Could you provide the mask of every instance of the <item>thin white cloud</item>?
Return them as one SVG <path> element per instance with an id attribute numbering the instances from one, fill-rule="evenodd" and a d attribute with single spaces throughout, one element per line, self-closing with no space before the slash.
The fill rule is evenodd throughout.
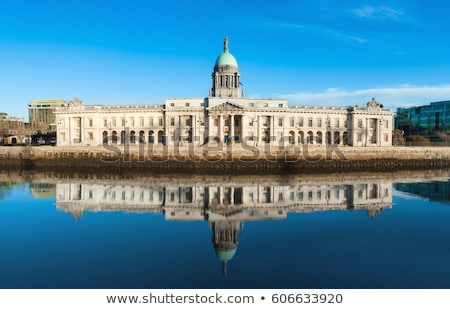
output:
<path id="1" fill-rule="evenodd" d="M 385 6 L 377 7 L 369 6 L 365 6 L 361 8 L 356 8 L 352 10 L 353 14 L 361 18 L 378 19 L 391 19 L 397 21 L 407 17 L 404 11 Z"/>
<path id="2" fill-rule="evenodd" d="M 288 99 L 291 104 L 298 105 L 333 106 L 345 106 L 364 105 L 374 97 L 375 99 L 389 108 L 406 107 L 425 105 L 433 101 L 450 100 L 450 85 L 428 86 L 403 85 L 399 87 L 385 88 L 377 88 L 353 90 L 347 90 L 339 88 L 329 88 L 321 92 L 300 92 L 284 94 L 278 96 Z"/>
<path id="3" fill-rule="evenodd" d="M 337 38 L 342 38 L 342 39 L 354 41 L 361 44 L 366 42 L 367 40 L 363 38 L 355 36 L 342 32 L 335 31 L 335 30 L 322 25 L 312 25 L 292 23 L 283 23 L 282 26 L 293 29 L 301 30 L 323 35 L 330 37 Z"/>

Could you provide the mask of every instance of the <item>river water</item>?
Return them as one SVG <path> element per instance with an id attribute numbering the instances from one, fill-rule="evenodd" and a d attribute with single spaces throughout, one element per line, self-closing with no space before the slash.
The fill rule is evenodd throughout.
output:
<path id="1" fill-rule="evenodd" d="M 0 174 L 0 288 L 450 288 L 450 191 L 449 170 L 404 172 L 394 174 L 352 174 L 277 176 L 215 177 L 184 175 L 154 176 L 81 175 L 17 173 Z"/>

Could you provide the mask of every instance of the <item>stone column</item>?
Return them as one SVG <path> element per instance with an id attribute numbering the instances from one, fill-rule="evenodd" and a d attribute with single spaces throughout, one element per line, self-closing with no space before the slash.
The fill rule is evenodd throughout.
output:
<path id="1" fill-rule="evenodd" d="M 196 115 L 192 115 L 190 116 L 191 122 L 191 135 L 192 139 L 191 143 L 194 145 L 196 145 L 197 137 L 198 134 L 197 119 Z"/>
<path id="2" fill-rule="evenodd" d="M 270 131 L 269 129 L 270 135 L 270 143 L 271 145 L 274 141 L 276 137 L 275 136 L 275 124 L 274 126 L 275 121 L 275 119 L 274 121 L 275 116 L 270 116 Z"/>
<path id="3" fill-rule="evenodd" d="M 255 146 L 258 146 L 260 142 L 260 119 L 261 119 L 259 115 L 258 114 L 256 121 L 257 121 L 256 136 L 256 142 Z M 253 124 L 254 126 L 254 123 Z"/>
<path id="4" fill-rule="evenodd" d="M 213 129 L 212 131 L 213 124 L 213 120 L 211 114 L 210 115 L 208 111 L 208 131 L 207 136 L 208 134 L 208 140 L 212 135 L 213 137 Z"/>
<path id="5" fill-rule="evenodd" d="M 232 113 L 230 116 L 230 134 L 229 138 L 231 138 L 231 142 L 234 142 L 234 116 Z"/>
<path id="6" fill-rule="evenodd" d="M 365 135 L 365 142 L 363 146 L 367 146 L 367 145 L 369 142 L 369 133 L 370 127 L 369 122 L 369 118 L 366 118 L 366 124 L 365 129 L 366 127 L 365 133 L 366 137 Z"/>
<path id="7" fill-rule="evenodd" d="M 240 139 L 241 143 L 244 137 L 245 138 L 247 134 L 247 132 L 246 123 L 248 122 L 248 118 L 243 114 L 241 117 L 240 122 L 241 120 L 240 135 Z"/>
<path id="8" fill-rule="evenodd" d="M 72 117 L 68 117 L 68 131 L 69 145 L 72 145 Z"/>
<path id="9" fill-rule="evenodd" d="M 220 114 L 218 120 L 218 135 L 220 143 L 223 143 L 223 128 L 224 130 L 223 121 L 223 116 L 224 115 Z"/>
<path id="10" fill-rule="evenodd" d="M 83 144 L 85 139 L 84 136 L 84 122 L 85 118 L 84 117 L 80 117 L 80 144 L 84 146 Z"/>

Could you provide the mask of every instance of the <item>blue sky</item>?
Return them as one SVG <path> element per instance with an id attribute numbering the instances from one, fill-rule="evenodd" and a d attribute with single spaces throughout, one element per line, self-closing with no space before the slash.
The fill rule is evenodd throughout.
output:
<path id="1" fill-rule="evenodd" d="M 439 100 L 450 99 L 450 39 L 449 2 L 408 0 L 376 1 L 299 0 L 295 1 L 176 1 L 170 0 L 158 1 L 17 1 L 0 1 L 0 110 L 14 116 L 27 117 L 27 103 L 34 99 L 59 99 L 70 100 L 76 95 L 87 104 L 158 104 L 168 97 L 206 97 L 211 85 L 211 74 L 216 57 L 223 51 L 223 38 L 228 34 L 230 51 L 238 60 L 246 97 L 285 97 L 292 105 L 363 105 L 373 97 L 389 107 L 420 105 Z"/>

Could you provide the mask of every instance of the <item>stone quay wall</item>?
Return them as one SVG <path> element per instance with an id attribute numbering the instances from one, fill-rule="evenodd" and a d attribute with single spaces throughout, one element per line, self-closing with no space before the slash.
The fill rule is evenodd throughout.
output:
<path id="1" fill-rule="evenodd" d="M 301 147 L 267 147 L 263 149 L 254 147 L 243 147 L 239 145 L 226 145 L 222 147 L 161 147 L 149 148 L 142 146 L 128 146 L 120 147 L 109 145 L 95 147 L 74 147 L 30 146 L 0 147 L 0 169 L 22 169 L 45 171 L 84 171 L 88 172 L 101 171 L 109 172 L 154 173 L 237 174 L 290 174 L 370 171 L 377 172 L 389 172 L 401 170 L 450 168 L 450 147 L 321 147 L 317 146 Z"/>

